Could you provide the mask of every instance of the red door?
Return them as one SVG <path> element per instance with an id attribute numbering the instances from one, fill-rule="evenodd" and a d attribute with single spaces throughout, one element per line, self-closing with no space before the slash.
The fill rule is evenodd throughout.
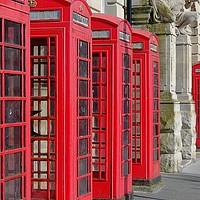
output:
<path id="1" fill-rule="evenodd" d="M 54 34 L 46 31 L 37 32 L 32 32 L 31 45 L 31 135 L 32 153 L 31 151 L 32 175 L 31 179 L 32 185 L 32 198 L 37 199 L 57 199 L 59 192 L 57 188 L 62 189 L 62 181 L 58 182 L 58 179 L 63 175 L 62 171 L 63 153 L 58 153 L 62 151 L 62 140 L 63 142 L 62 122 L 58 120 L 58 116 L 62 118 L 62 112 L 58 109 L 62 107 L 62 99 L 58 97 L 61 95 L 58 89 L 62 80 L 61 71 L 58 70 L 58 66 L 61 61 L 58 61 L 58 55 L 61 51 L 58 46 L 60 42 L 58 38 L 62 38 L 61 31 L 55 31 Z"/>
<path id="2" fill-rule="evenodd" d="M 141 116 L 145 116 L 145 110 L 144 106 L 146 106 L 146 96 L 144 96 L 146 92 L 141 90 L 145 90 L 144 82 L 145 84 L 144 70 L 143 72 L 145 65 L 145 56 L 144 54 L 134 55 L 133 53 L 132 78 L 132 156 L 133 170 L 133 174 L 135 179 L 142 177 L 145 177 L 146 171 L 145 172 L 146 166 L 146 161 L 147 157 L 146 153 L 147 145 L 147 141 L 145 140 L 146 136 L 146 134 L 145 136 L 146 130 L 145 131 L 146 126 L 142 126 L 142 124 L 146 124 L 145 119 L 147 117 L 143 117 Z"/>
<path id="3" fill-rule="evenodd" d="M 24 199 L 29 198 L 29 194 L 26 194 L 27 188 L 29 191 L 29 173 L 30 165 L 29 161 L 30 157 L 29 151 L 30 141 L 30 129 L 29 122 L 30 118 L 29 91 L 30 91 L 29 84 L 30 77 L 29 76 L 29 49 L 26 47 L 30 44 L 27 38 L 28 30 L 24 24 L 19 22 L 18 23 L 17 14 L 15 20 L 0 19 L 0 93 L 0 200 L 15 199 Z"/>
<path id="4" fill-rule="evenodd" d="M 93 46 L 92 61 L 92 90 L 93 94 L 92 119 L 92 161 L 93 183 L 93 194 L 98 197 L 105 198 L 112 195 L 112 177 L 111 170 L 112 166 L 111 159 L 112 150 L 111 146 L 112 134 L 111 129 L 112 125 L 111 112 L 111 80 L 112 82 L 111 75 L 111 46 L 104 46 L 106 47 L 98 46 Z"/>

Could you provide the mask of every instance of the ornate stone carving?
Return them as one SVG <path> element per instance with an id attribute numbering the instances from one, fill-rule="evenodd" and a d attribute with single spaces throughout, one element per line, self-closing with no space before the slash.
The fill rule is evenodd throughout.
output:
<path id="1" fill-rule="evenodd" d="M 199 13 L 195 11 L 195 2 L 200 3 L 200 0 L 150 0 L 152 5 L 154 6 L 154 13 L 156 13 L 156 16 L 159 17 L 161 22 L 175 23 L 176 28 L 177 26 L 178 33 L 185 34 L 191 34 L 192 32 L 190 26 L 193 22 L 197 20 L 199 16 Z"/>

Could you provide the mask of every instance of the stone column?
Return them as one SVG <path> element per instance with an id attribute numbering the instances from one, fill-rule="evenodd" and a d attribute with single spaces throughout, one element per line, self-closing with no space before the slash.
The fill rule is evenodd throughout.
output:
<path id="1" fill-rule="evenodd" d="M 105 9 L 105 13 L 109 14 L 122 18 L 124 18 L 124 0 L 105 0 L 106 5 Z"/>
<path id="2" fill-rule="evenodd" d="M 176 48 L 177 56 L 176 54 L 177 59 L 176 78 L 176 91 L 178 99 L 180 102 L 180 111 L 182 119 L 182 125 L 181 132 L 183 148 L 182 149 L 182 158 L 189 161 L 197 159 L 196 158 L 196 145 L 195 147 L 196 139 L 196 133 L 195 129 L 196 121 L 195 107 L 192 95 L 191 96 L 192 78 L 192 46 L 190 36 L 186 35 L 181 35 L 177 37 Z"/>
<path id="3" fill-rule="evenodd" d="M 149 26 L 149 31 L 156 33 L 159 39 L 159 47 L 161 70 L 161 104 L 161 171 L 168 172 L 177 172 L 181 170 L 182 157 L 181 152 L 182 148 L 181 131 L 182 123 L 181 118 L 180 107 L 180 103 L 177 98 L 176 91 L 175 93 L 176 85 L 176 39 L 175 28 L 172 24 L 168 23 L 160 23 Z"/>

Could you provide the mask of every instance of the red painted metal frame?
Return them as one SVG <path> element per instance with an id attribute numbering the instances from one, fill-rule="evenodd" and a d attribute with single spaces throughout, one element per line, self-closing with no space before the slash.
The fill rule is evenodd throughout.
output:
<path id="1" fill-rule="evenodd" d="M 101 89 L 103 83 L 106 87 L 106 93 L 100 90 L 101 94 L 96 98 L 97 91 L 93 89 L 93 103 L 99 99 L 102 101 L 106 99 L 106 126 L 105 130 L 95 129 L 93 121 L 93 131 L 100 136 L 99 147 L 96 147 L 96 142 L 93 136 L 93 199 L 120 199 L 132 192 L 132 181 L 131 158 L 131 89 L 131 62 L 132 58 L 131 27 L 127 21 L 110 15 L 98 14 L 93 14 L 92 19 L 92 31 L 109 31 L 110 35 L 109 38 L 93 38 L 93 75 L 98 68 L 101 74 L 103 67 L 102 63 L 103 53 L 107 59 L 106 61 L 106 80 L 102 81 L 102 77 L 99 77 L 100 81 L 93 81 L 93 86 L 99 85 Z M 98 148 L 101 152 L 105 144 L 105 156 L 100 162 L 101 156 L 97 162 L 95 152 Z M 105 115 L 102 115 L 103 111 L 98 114 L 94 113 L 94 104 L 93 107 L 93 119 L 97 117 L 101 123 L 105 119 Z M 103 171 L 100 167 L 105 166 L 106 170 L 105 176 L 97 176 L 95 175 Z M 99 54 L 100 60 L 99 66 L 95 64 L 95 55 Z M 102 142 L 102 133 L 105 133 L 105 143 Z M 128 102 L 128 108 L 124 104 Z M 129 119 L 126 125 L 125 119 Z M 125 74 L 127 75 L 127 79 L 125 81 Z"/>
<path id="2" fill-rule="evenodd" d="M 9 0 L 0 0 L 0 8 L 1 12 L 0 16 L 1 30 L 1 37 L 0 46 L 1 50 L 0 55 L 0 113 L 0 172 L 1 175 L 0 180 L 0 199 L 4 200 L 7 199 L 30 199 L 30 123 L 29 125 L 30 117 L 30 79 L 29 68 L 30 64 L 29 39 L 30 37 L 29 32 L 29 13 L 28 0 L 23 2 L 24 4 L 19 3 Z M 19 106 L 21 103 L 21 109 Z M 17 55 L 17 53 L 22 52 Z"/>
<path id="3" fill-rule="evenodd" d="M 33 11 L 51 11 L 55 10 L 61 12 L 57 19 L 51 19 L 31 20 L 31 38 L 56 37 L 56 66 L 57 74 L 56 78 L 57 90 L 56 102 L 57 118 L 56 130 L 57 134 L 56 143 L 56 199 L 60 200 L 71 199 L 79 199 L 87 200 L 92 199 L 92 189 L 91 184 L 92 180 L 91 167 L 91 104 L 91 57 L 91 12 L 89 7 L 84 0 L 61 1 L 49 0 L 48 3 L 48 7 L 44 0 L 37 0 L 37 7 L 30 10 Z M 86 66 L 87 75 L 83 75 L 79 69 L 84 62 Z M 82 83 L 84 83 L 88 86 L 86 91 L 80 90 Z M 87 56 L 77 47 L 81 48 L 86 47 Z M 84 132 L 87 128 L 87 133 L 81 133 L 83 127 L 85 127 Z M 82 167 L 79 165 L 86 161 L 86 164 Z M 87 110 L 85 112 L 82 103 L 86 106 Z M 80 149 L 83 145 L 86 149 Z"/>
<path id="4" fill-rule="evenodd" d="M 133 162 L 132 166 L 133 174 L 133 185 L 135 181 L 143 181 L 150 182 L 160 176 L 160 74 L 160 64 L 158 50 L 158 40 L 155 34 L 150 33 L 146 31 L 133 29 L 132 39 L 133 45 L 133 103 L 133 123 L 132 127 L 133 133 L 132 137 L 133 145 L 132 150 Z"/>
<path id="5" fill-rule="evenodd" d="M 197 148 L 199 148 L 200 146 L 200 119 L 199 121 L 200 117 L 200 109 L 199 104 L 200 106 L 199 100 L 200 102 L 200 64 L 199 62 L 194 65 L 193 64 L 192 73 L 192 92 L 195 103 L 196 119 L 196 130 L 197 134 L 196 143 Z"/>

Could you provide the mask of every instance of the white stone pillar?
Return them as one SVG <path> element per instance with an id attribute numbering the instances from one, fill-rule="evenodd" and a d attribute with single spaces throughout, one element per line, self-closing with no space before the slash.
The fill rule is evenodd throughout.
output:
<path id="1" fill-rule="evenodd" d="M 106 5 L 105 9 L 105 13 L 109 14 L 122 18 L 124 18 L 124 0 L 105 0 Z"/>
<path id="2" fill-rule="evenodd" d="M 176 49 L 177 55 L 176 82 L 177 80 L 176 89 L 177 96 L 181 106 L 180 106 L 182 121 L 182 125 L 181 132 L 183 148 L 182 149 L 182 158 L 190 161 L 191 160 L 195 160 L 196 158 L 196 145 L 195 147 L 196 139 L 196 130 L 195 132 L 196 119 L 195 108 L 193 98 L 191 93 L 192 81 L 192 46 L 190 36 L 186 35 L 181 35 L 177 37 Z"/>
<path id="3" fill-rule="evenodd" d="M 159 48 L 161 68 L 161 83 L 160 81 L 161 87 L 161 147 L 161 171 L 168 172 L 177 172 L 181 170 L 182 157 L 181 152 L 182 148 L 181 131 L 182 123 L 181 118 L 180 107 L 180 103 L 177 98 L 176 91 L 175 93 L 176 87 L 176 39 L 175 28 L 172 24 L 168 23 L 160 23 L 153 25 L 149 26 L 149 31 L 156 33 L 159 39 Z"/>

